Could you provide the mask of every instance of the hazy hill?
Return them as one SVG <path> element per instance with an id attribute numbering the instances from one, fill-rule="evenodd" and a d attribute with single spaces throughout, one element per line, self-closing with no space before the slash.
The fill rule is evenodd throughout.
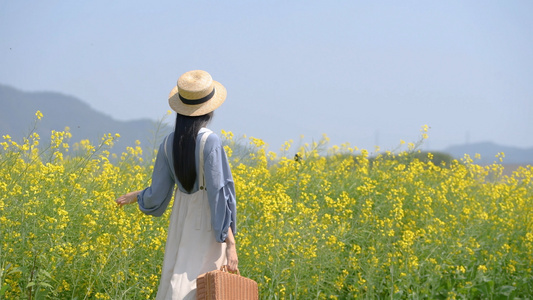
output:
<path id="1" fill-rule="evenodd" d="M 529 148 L 525 149 L 500 145 L 490 142 L 478 143 L 450 146 L 444 151 L 457 158 L 462 158 L 466 154 L 470 155 L 474 162 L 482 164 L 490 164 L 498 161 L 496 155 L 502 151 L 505 155 L 502 162 L 505 164 L 522 164 L 520 165 L 528 164 L 533 165 L 533 148 Z M 481 155 L 481 161 L 474 158 L 477 153 Z"/>
<path id="2" fill-rule="evenodd" d="M 94 144 L 99 142 L 103 135 L 109 133 L 114 134 L 118 132 L 121 136 L 113 148 L 113 152 L 121 153 L 129 146 L 133 146 L 136 140 L 141 141 L 141 146 L 151 146 L 154 142 L 155 133 L 157 126 L 156 122 L 148 119 L 129 121 L 118 121 L 109 116 L 95 110 L 77 98 L 53 92 L 25 92 L 0 84 L 0 136 L 8 134 L 16 141 L 20 141 L 29 133 L 33 126 L 36 111 L 40 110 L 44 116 L 37 124 L 36 132 L 41 136 L 41 144 L 47 143 L 50 139 L 50 130 L 62 131 L 68 126 L 72 135 L 71 144 L 84 139 L 90 139 Z"/>
<path id="3" fill-rule="evenodd" d="M 154 143 L 158 145 L 162 135 L 171 129 L 165 128 L 155 139 L 156 122 L 148 119 L 124 122 L 116 120 L 109 116 L 95 110 L 77 98 L 54 92 L 25 92 L 0 84 L 0 142 L 2 135 L 8 134 L 18 141 L 28 134 L 35 119 L 35 111 L 40 110 L 44 116 L 38 123 L 36 131 L 41 137 L 41 145 L 49 141 L 51 130 L 62 131 L 68 125 L 73 136 L 70 143 L 74 143 L 84 139 L 90 139 L 93 143 L 98 143 L 103 135 L 109 133 L 118 133 L 122 136 L 113 148 L 113 152 L 120 153 L 124 151 L 126 147 L 135 145 L 135 140 L 139 140 L 144 148 L 153 147 Z M 533 165 L 533 148 L 525 149 L 498 145 L 490 142 L 450 146 L 442 151 L 451 155 L 456 158 L 461 158 L 468 153 L 473 159 L 476 153 L 481 154 L 481 160 L 475 160 L 476 163 L 489 164 L 497 160 L 494 156 L 500 152 L 505 152 L 504 164 L 515 164 L 520 165 L 529 164 Z"/>

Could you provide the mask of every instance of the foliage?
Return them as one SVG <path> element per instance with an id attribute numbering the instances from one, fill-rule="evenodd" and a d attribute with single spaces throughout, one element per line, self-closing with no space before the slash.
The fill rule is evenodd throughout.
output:
<path id="1" fill-rule="evenodd" d="M 297 157 L 288 154 L 290 143 L 285 144 L 280 155 L 266 151 L 264 141 L 248 138 L 250 151 L 248 156 L 231 157 L 235 146 L 231 133 L 223 132 L 237 190 L 238 200 L 238 243 L 241 274 L 257 280 L 262 299 L 428 298 L 433 299 L 477 298 L 526 298 L 533 293 L 532 265 L 533 249 L 532 213 L 533 207 L 533 167 L 520 168 L 510 176 L 502 175 L 502 165 L 478 166 L 467 156 L 461 161 L 453 161 L 445 166 L 416 158 L 416 145 L 410 145 L 407 151 L 388 153 L 370 159 L 368 152 L 344 145 L 327 148 L 327 139 L 297 149 Z M 134 205 L 119 209 L 113 199 L 126 192 L 149 185 L 153 161 L 144 161 L 140 145 L 131 148 L 115 159 L 108 151 L 117 136 L 106 135 L 96 147 L 85 141 L 71 146 L 66 132 L 52 132 L 52 140 L 46 151 L 38 148 L 39 136 L 32 134 L 20 144 L 5 135 L 0 151 L 0 299 L 150 299 L 155 297 L 163 256 L 169 211 L 159 218 L 144 216 Z"/>

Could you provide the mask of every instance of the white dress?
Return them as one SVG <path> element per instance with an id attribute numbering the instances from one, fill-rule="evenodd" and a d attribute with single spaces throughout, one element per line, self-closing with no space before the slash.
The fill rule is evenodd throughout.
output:
<path id="1" fill-rule="evenodd" d="M 160 283 L 157 294 L 156 300 L 167 300 L 196 299 L 196 279 L 199 275 L 219 268 L 226 263 L 226 243 L 217 243 L 212 229 L 211 220 L 211 213 L 207 194 L 203 180 L 203 150 L 208 134 L 203 134 L 200 147 L 200 165 L 198 177 L 201 188 L 193 194 L 182 193 L 180 189 L 176 189 L 174 202 L 171 214 Z"/>

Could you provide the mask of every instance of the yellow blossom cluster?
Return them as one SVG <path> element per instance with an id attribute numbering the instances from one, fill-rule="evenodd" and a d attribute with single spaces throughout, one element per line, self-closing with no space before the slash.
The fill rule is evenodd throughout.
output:
<path id="1" fill-rule="evenodd" d="M 502 165 L 479 166 L 468 157 L 445 164 L 433 164 L 431 153 L 424 162 L 414 157 L 418 143 L 409 143 L 408 150 L 374 155 L 346 144 L 327 148 L 327 138 L 294 150 L 290 141 L 284 144 L 279 155 L 268 151 L 263 140 L 252 137 L 238 141 L 231 132 L 222 132 L 237 191 L 238 229 L 237 240 L 241 274 L 258 281 L 262 299 L 281 299 L 422 298 L 426 299 L 483 298 L 526 298 L 533 293 L 533 167 L 522 167 L 509 176 L 504 175 Z M 55 299 L 152 299 L 155 295 L 160 274 L 168 223 L 169 210 L 160 219 L 144 215 L 133 205 L 118 209 L 113 199 L 126 192 L 143 188 L 149 184 L 155 155 L 137 144 L 118 156 L 110 154 L 109 149 L 118 136 L 109 134 L 104 136 L 98 146 L 85 141 L 69 146 L 69 129 L 53 133 L 50 148 L 38 147 L 39 135 L 32 134 L 20 144 L 4 134 L 0 150 L 0 299 L 50 298 Z M 422 139 L 427 138 L 427 127 L 422 127 Z"/>
<path id="2" fill-rule="evenodd" d="M 258 281 L 264 298 L 294 299 L 403 298 L 486 298 L 495 295 L 521 297 L 532 293 L 533 239 L 533 167 L 522 167 L 510 176 L 503 176 L 502 165 L 478 166 L 469 157 L 446 164 L 434 164 L 432 153 L 423 161 L 416 159 L 420 142 L 409 144 L 409 150 L 370 156 L 369 151 L 351 148 L 348 144 L 326 148 L 327 139 L 296 149 L 297 155 L 274 156 L 268 153 L 262 144 L 251 138 L 250 143 L 257 146 L 250 156 L 254 160 L 243 163 L 241 158 L 232 161 L 238 197 L 240 257 L 244 274 L 250 275 Z M 427 139 L 428 126 L 423 126 L 421 140 Z M 291 145 L 287 142 L 280 151 L 288 153 Z"/>
<path id="3" fill-rule="evenodd" d="M 142 149 L 138 146 L 130 148 L 119 157 L 113 157 L 108 151 L 117 135 L 105 135 L 98 146 L 84 140 L 69 147 L 68 140 L 71 136 L 67 129 L 62 132 L 52 131 L 50 147 L 37 149 L 39 136 L 33 132 L 21 145 L 4 135 L 0 156 L 0 299 L 42 299 L 46 297 L 56 299 L 112 299 L 153 298 L 158 282 L 158 277 L 164 249 L 157 245 L 164 245 L 169 217 L 155 218 L 143 215 L 135 206 L 119 209 L 113 200 L 123 193 L 144 187 L 149 181 L 152 166 L 143 162 Z"/>

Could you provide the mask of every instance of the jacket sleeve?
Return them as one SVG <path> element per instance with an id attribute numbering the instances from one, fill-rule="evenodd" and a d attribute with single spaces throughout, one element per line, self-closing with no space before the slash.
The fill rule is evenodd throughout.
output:
<path id="1" fill-rule="evenodd" d="M 235 188 L 227 156 L 216 135 L 210 135 L 217 139 L 214 144 L 216 145 L 206 158 L 204 164 L 204 168 L 207 192 L 211 211 L 211 221 L 217 242 L 221 243 L 225 241 L 228 233 L 228 229 L 231 227 L 234 234 L 237 232 L 236 225 L 236 199 Z"/>
<path id="2" fill-rule="evenodd" d="M 140 210 L 146 214 L 155 216 L 157 217 L 162 215 L 166 209 L 172 197 L 175 184 L 164 149 L 164 143 L 168 141 L 166 139 L 161 145 L 158 152 L 154 166 L 151 185 L 143 190 L 137 197 L 138 203 Z"/>

